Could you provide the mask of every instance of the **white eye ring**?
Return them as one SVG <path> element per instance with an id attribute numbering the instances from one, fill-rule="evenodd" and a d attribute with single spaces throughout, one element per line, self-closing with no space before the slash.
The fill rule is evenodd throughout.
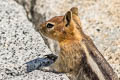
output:
<path id="1" fill-rule="evenodd" d="M 48 22 L 46 25 L 47 28 L 53 28 L 54 27 L 54 23 L 52 23 Z"/>

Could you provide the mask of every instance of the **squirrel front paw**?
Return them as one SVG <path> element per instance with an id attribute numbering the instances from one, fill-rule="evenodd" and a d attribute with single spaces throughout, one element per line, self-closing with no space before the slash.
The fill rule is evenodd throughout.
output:
<path id="1" fill-rule="evenodd" d="M 57 61 L 55 60 L 59 57 L 53 54 L 48 54 L 44 56 L 46 57 L 45 58 L 55 61 Z"/>

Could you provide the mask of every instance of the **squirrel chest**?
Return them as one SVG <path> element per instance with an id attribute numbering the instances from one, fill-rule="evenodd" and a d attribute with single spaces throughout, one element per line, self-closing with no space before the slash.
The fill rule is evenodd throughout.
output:
<path id="1" fill-rule="evenodd" d="M 65 41 L 64 43 L 60 43 L 60 52 L 59 56 L 62 63 L 58 66 L 61 66 L 61 69 L 63 69 L 63 71 L 70 72 L 75 72 L 73 71 L 77 72 L 79 70 L 81 61 L 83 56 L 83 51 L 79 40 L 75 40 L 71 41 Z"/>

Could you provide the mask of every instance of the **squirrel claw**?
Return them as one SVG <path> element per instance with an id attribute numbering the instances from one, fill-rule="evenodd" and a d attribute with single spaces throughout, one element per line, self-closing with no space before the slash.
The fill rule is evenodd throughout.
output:
<path id="1" fill-rule="evenodd" d="M 54 61 L 56 60 L 58 56 L 57 56 L 53 54 L 48 54 L 43 56 L 46 56 L 44 57 Z"/>

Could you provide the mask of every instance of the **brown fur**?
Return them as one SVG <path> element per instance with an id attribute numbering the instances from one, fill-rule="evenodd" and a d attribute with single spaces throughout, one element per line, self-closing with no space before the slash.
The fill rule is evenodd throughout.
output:
<path id="1" fill-rule="evenodd" d="M 78 16 L 78 10 L 76 7 L 72 7 L 71 10 L 66 13 L 65 16 L 60 16 L 54 17 L 51 19 L 42 24 L 41 23 L 40 29 L 41 33 L 49 38 L 50 38 L 59 42 L 60 50 L 60 54 L 59 52 L 58 58 L 50 67 L 49 65 L 49 70 L 52 71 L 66 73 L 70 80 L 106 80 L 118 80 L 118 79 L 117 75 L 116 75 L 111 67 L 107 62 L 100 52 L 99 52 L 90 38 L 86 35 L 84 33 L 82 30 L 80 20 Z M 55 25 L 51 28 L 47 28 L 46 25 L 49 23 Z"/>

